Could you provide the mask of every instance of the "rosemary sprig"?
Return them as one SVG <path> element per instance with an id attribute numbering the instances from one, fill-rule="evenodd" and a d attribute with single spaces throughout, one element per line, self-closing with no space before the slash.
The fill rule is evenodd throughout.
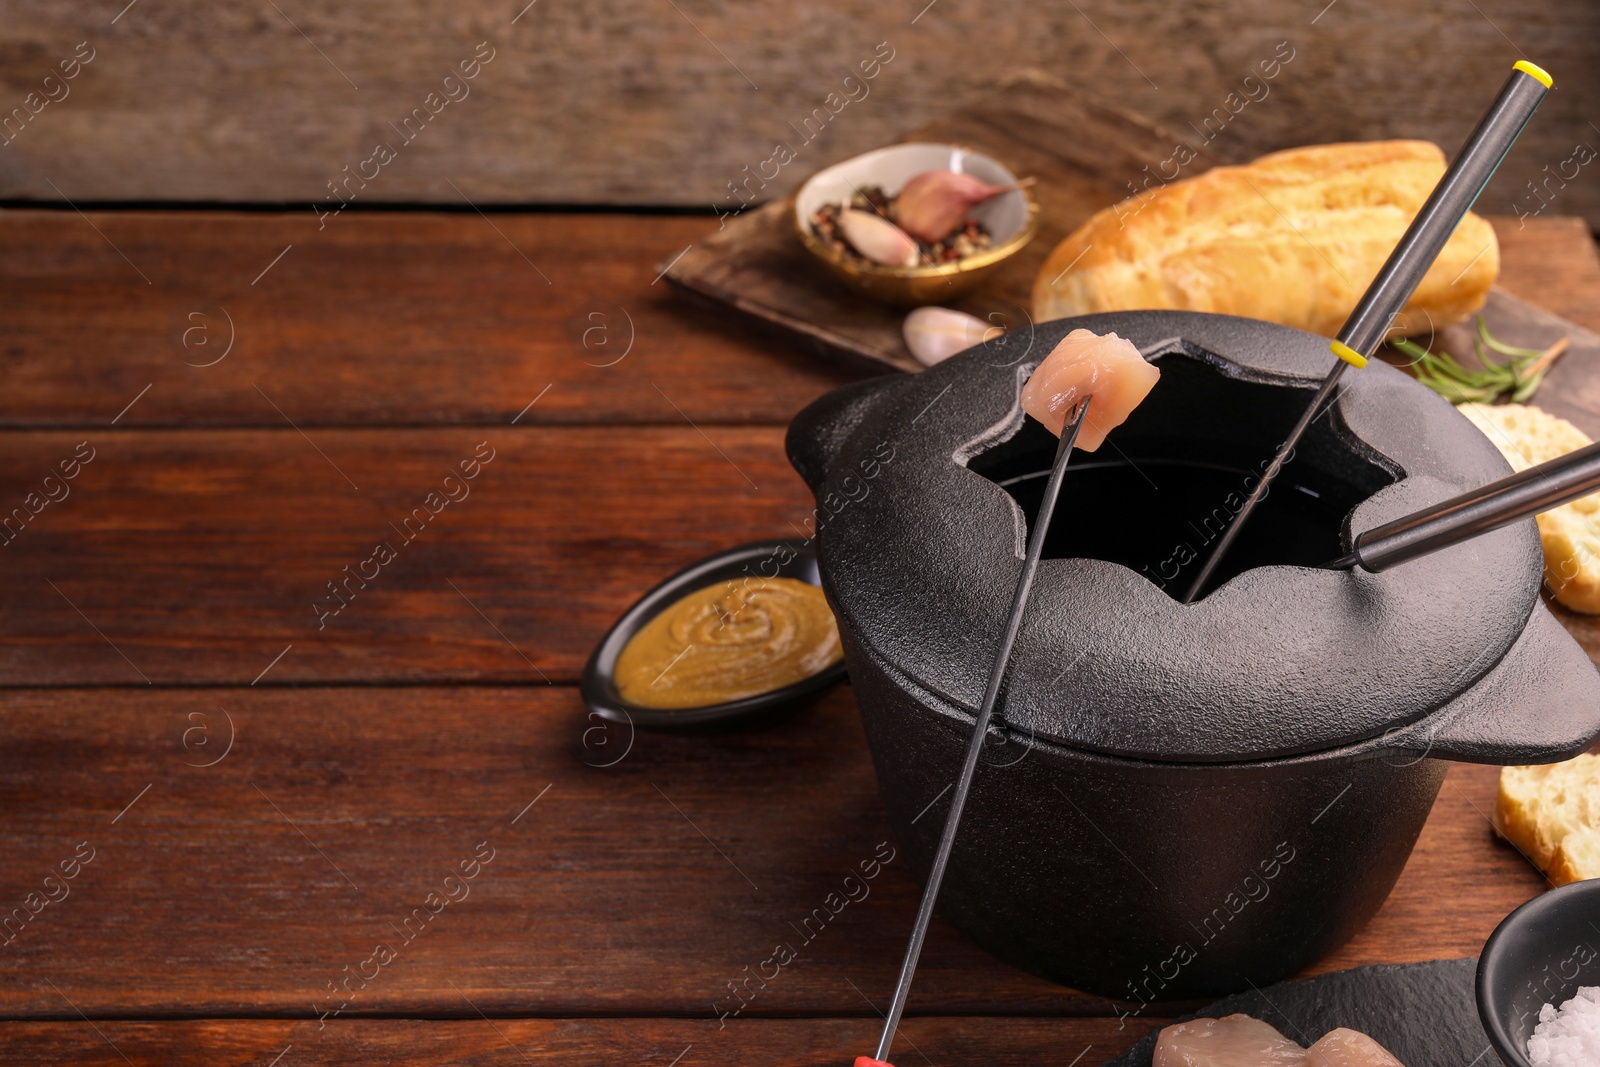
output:
<path id="1" fill-rule="evenodd" d="M 1492 337 L 1480 315 L 1474 345 L 1482 370 L 1469 370 L 1447 353 L 1434 353 L 1407 338 L 1395 338 L 1390 344 L 1411 360 L 1417 379 L 1454 404 L 1471 402 L 1492 403 L 1503 396 L 1518 404 L 1534 396 L 1551 364 L 1568 348 L 1569 340 L 1564 337 L 1548 348 L 1539 350 L 1511 346 Z M 1506 357 L 1505 363 L 1492 359 L 1490 351 Z"/>

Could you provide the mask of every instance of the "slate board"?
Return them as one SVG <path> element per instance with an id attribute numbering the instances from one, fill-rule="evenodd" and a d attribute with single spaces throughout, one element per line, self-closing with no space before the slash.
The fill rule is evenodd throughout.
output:
<path id="1" fill-rule="evenodd" d="M 1477 961 L 1476 957 L 1403 965 L 1375 965 L 1299 981 L 1286 982 L 1226 998 L 1185 1019 L 1245 1013 L 1269 1023 L 1306 1047 L 1332 1029 L 1346 1027 L 1365 1032 L 1398 1057 L 1405 1067 L 1498 1067 L 1499 1059 L 1493 1051 L 1476 1012 L 1474 983 Z M 1158 1034 L 1151 1033 L 1123 1055 L 1106 1063 L 1103 1067 L 1150 1067 Z"/>

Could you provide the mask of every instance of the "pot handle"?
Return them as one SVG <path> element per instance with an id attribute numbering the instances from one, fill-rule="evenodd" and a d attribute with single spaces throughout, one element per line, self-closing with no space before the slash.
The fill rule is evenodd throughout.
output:
<path id="1" fill-rule="evenodd" d="M 815 494 L 820 493 L 829 467 L 847 439 L 865 420 L 873 407 L 891 388 L 905 379 L 900 375 L 885 375 L 842 387 L 824 395 L 799 412 L 791 422 L 786 435 L 786 450 L 792 465 Z"/>
<path id="2" fill-rule="evenodd" d="M 1397 730 L 1387 739 L 1391 747 L 1423 757 L 1502 765 L 1520 765 L 1562 761 L 1586 751 L 1600 735 L 1600 674 L 1588 655 L 1541 601 L 1535 605 L 1524 631 L 1499 663 L 1454 701 L 1418 722 Z"/>

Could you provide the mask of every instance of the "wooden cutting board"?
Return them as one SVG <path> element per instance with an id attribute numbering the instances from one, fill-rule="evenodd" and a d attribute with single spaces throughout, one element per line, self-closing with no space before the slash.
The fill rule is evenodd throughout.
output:
<path id="1" fill-rule="evenodd" d="M 1600 335 L 1498 288 L 1492 290 L 1480 316 L 1491 336 L 1519 347 L 1544 349 L 1565 337 L 1569 343 L 1567 350 L 1548 371 L 1538 392 L 1528 403 L 1569 420 L 1592 438 L 1600 441 Z M 1474 351 L 1475 319 L 1442 330 L 1436 346 L 1454 355 L 1465 366 L 1472 368 L 1480 365 Z"/>
<path id="2" fill-rule="evenodd" d="M 1029 71 L 991 96 L 907 134 L 902 140 L 951 142 L 992 155 L 1016 174 L 1038 178 L 1034 191 L 1041 209 L 1038 235 L 975 292 L 951 304 L 1012 330 L 1027 325 L 1034 277 L 1055 244 L 1097 211 L 1142 190 L 1144 181 L 1172 156 L 1181 139 L 1139 115 L 1095 101 L 1043 75 Z M 900 330 L 905 311 L 869 302 L 849 290 L 801 247 L 790 220 L 790 202 L 786 198 L 726 220 L 718 231 L 686 251 L 664 274 L 679 292 L 722 309 L 732 309 L 754 324 L 822 355 L 909 371 L 921 370 L 903 343 Z M 1240 162 L 1225 137 L 1182 169 L 1190 177 L 1220 163 Z"/>
<path id="3" fill-rule="evenodd" d="M 980 288 L 950 305 L 1011 329 L 1028 325 L 1033 279 L 1055 244 L 1097 211 L 1138 192 L 1181 142 L 1192 147 L 1194 136 L 1177 137 L 1143 116 L 1101 103 L 1042 74 L 1028 71 L 990 96 L 909 133 L 902 140 L 951 142 L 986 152 L 1018 174 L 1034 176 L 1041 213 L 1038 236 Z M 731 309 L 749 323 L 824 356 L 911 372 L 921 369 L 904 345 L 900 330 L 905 311 L 874 303 L 849 290 L 808 254 L 794 235 L 788 198 L 724 220 L 718 230 L 690 248 L 665 269 L 665 278 L 682 294 L 723 311 Z M 1543 347 L 1566 333 L 1573 347 L 1549 375 L 1539 402 L 1600 439 L 1600 337 L 1497 288 L 1483 313 L 1493 334 L 1519 346 Z M 1217 164 L 1244 162 L 1227 137 L 1206 146 L 1181 172 L 1190 178 Z M 1472 363 L 1471 324 L 1442 332 L 1440 345 Z"/>

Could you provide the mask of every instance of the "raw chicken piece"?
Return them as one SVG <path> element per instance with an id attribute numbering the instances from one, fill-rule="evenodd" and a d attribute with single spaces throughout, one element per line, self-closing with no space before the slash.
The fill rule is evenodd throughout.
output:
<path id="1" fill-rule="evenodd" d="M 1235 1014 L 1219 1019 L 1198 1019 L 1168 1026 L 1161 1031 L 1154 1051 L 1152 1067 L 1306 1067 L 1306 1050 L 1268 1024 L 1245 1014 Z"/>
<path id="2" fill-rule="evenodd" d="M 1399 1060 L 1366 1034 L 1351 1029 L 1341 1028 L 1330 1031 L 1306 1051 L 1305 1067 L 1404 1067 Z"/>
<path id="3" fill-rule="evenodd" d="M 1033 373 L 1021 391 L 1022 408 L 1060 437 L 1065 421 L 1085 395 L 1094 397 L 1074 447 L 1087 451 L 1096 451 L 1109 432 L 1121 424 L 1156 384 L 1160 372 L 1143 358 L 1131 343 L 1113 333 L 1101 336 L 1083 328 L 1069 332 Z"/>

